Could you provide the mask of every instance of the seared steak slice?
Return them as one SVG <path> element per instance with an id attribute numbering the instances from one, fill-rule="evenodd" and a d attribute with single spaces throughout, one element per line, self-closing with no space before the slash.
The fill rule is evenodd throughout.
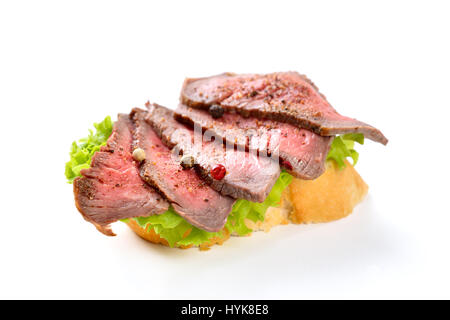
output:
<path id="1" fill-rule="evenodd" d="M 139 109 L 133 109 L 131 116 L 134 122 L 136 128 L 134 133 L 135 147 L 144 150 L 146 156 L 145 160 L 141 163 L 140 173 L 142 178 L 152 186 L 158 189 L 171 203 L 176 212 L 193 225 L 206 231 L 215 232 L 223 228 L 228 216 L 232 209 L 235 200 L 230 197 L 223 196 L 219 193 L 208 186 L 197 174 L 194 169 L 185 170 L 181 167 L 179 158 L 173 155 L 169 148 L 164 144 L 150 125 L 145 120 L 146 112 Z"/>
<path id="2" fill-rule="evenodd" d="M 131 154 L 132 136 L 132 124 L 127 115 L 120 114 L 114 125 L 113 131 L 105 146 L 101 147 L 100 151 L 96 152 L 92 158 L 91 167 L 81 171 L 82 176 L 74 179 L 74 190 L 76 206 L 85 219 L 95 225 L 99 231 L 110 236 L 114 235 L 109 224 L 120 219 L 164 213 L 170 206 L 166 200 L 140 178 L 138 167 Z"/>
<path id="3" fill-rule="evenodd" d="M 308 130 L 298 128 L 290 124 L 269 120 L 262 121 L 254 117 L 244 118 L 237 114 L 228 113 L 224 114 L 221 118 L 215 119 L 206 111 L 196 109 L 180 104 L 175 112 L 175 118 L 179 121 L 211 131 L 217 136 L 239 146 L 243 149 L 249 150 L 255 148 L 260 152 L 264 152 L 271 154 L 278 152 L 281 166 L 291 174 L 302 179 L 314 179 L 320 176 L 324 172 L 326 159 L 332 138 L 320 136 Z M 253 143 L 255 136 L 257 142 L 262 137 L 269 137 L 268 144 Z M 270 139 L 273 135 L 274 139 Z"/>
<path id="4" fill-rule="evenodd" d="M 191 107 L 207 109 L 213 105 L 219 105 L 228 112 L 236 112 L 246 117 L 252 116 L 290 123 L 299 127 L 309 129 L 320 135 L 325 136 L 356 132 L 362 133 L 368 138 L 386 145 L 388 141 L 379 130 L 365 123 L 338 114 L 312 82 L 304 76 L 294 72 L 282 72 L 284 73 L 237 75 L 228 73 L 206 78 L 192 79 L 186 79 L 181 94 L 181 102 Z"/>
<path id="5" fill-rule="evenodd" d="M 192 157 L 195 162 L 195 167 L 202 178 L 204 178 L 211 187 L 223 194 L 238 199 L 245 199 L 256 202 L 263 202 L 266 198 L 279 176 L 280 170 L 278 163 L 273 161 L 268 157 L 258 156 L 256 152 L 254 153 L 245 152 L 245 150 L 234 150 L 234 146 L 231 143 L 230 148 L 226 148 L 221 139 L 214 142 L 208 142 L 207 139 L 199 140 L 198 143 L 194 143 L 194 130 L 180 123 L 175 120 L 173 111 L 156 104 L 148 105 L 148 114 L 146 119 L 152 126 L 157 133 L 170 148 L 176 147 L 185 157 Z M 217 165 L 223 165 L 226 170 L 226 175 L 221 179 L 214 178 L 210 171 Z M 198 138 L 202 139 L 202 133 L 200 128 Z"/>

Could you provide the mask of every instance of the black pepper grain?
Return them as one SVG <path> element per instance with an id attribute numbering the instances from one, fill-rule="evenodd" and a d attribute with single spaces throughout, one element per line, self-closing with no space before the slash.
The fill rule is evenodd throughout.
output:
<path id="1" fill-rule="evenodd" d="M 214 104 L 210 106 L 209 111 L 209 112 L 213 118 L 220 118 L 222 117 L 224 113 L 224 110 L 220 105 Z"/>
<path id="2" fill-rule="evenodd" d="M 195 163 L 195 159 L 191 156 L 190 155 L 187 155 L 183 156 L 180 162 L 180 164 L 183 168 L 184 169 L 189 169 L 193 167 Z"/>

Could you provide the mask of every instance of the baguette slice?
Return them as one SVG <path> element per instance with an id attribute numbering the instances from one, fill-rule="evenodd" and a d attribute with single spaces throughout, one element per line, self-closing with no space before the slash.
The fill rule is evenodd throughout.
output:
<path id="1" fill-rule="evenodd" d="M 250 220 L 246 220 L 246 225 L 254 231 L 263 231 L 267 232 L 273 227 L 279 225 L 307 223 L 318 223 L 334 221 L 348 216 L 353 210 L 355 206 L 363 200 L 368 191 L 368 186 L 350 163 L 346 162 L 346 167 L 342 169 L 338 168 L 334 161 L 327 161 L 325 173 L 315 180 L 305 180 L 294 178 L 292 182 L 283 193 L 280 205 L 279 207 L 271 207 L 267 210 L 265 220 L 261 222 L 256 223 Z M 153 243 L 168 246 L 168 242 L 157 234 L 152 230 L 145 230 L 137 224 L 134 220 L 130 219 L 127 223 L 130 228 L 142 238 Z M 231 235 L 225 230 L 225 237 L 216 237 L 198 246 L 202 250 L 206 250 L 216 244 L 222 245 Z M 192 246 L 178 246 L 184 249 Z M 188 231 L 185 236 L 189 235 Z"/>

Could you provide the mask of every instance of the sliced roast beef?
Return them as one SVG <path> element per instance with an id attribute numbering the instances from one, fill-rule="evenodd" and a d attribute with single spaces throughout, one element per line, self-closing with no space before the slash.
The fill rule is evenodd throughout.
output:
<path id="1" fill-rule="evenodd" d="M 329 149 L 332 138 L 320 136 L 308 130 L 298 128 L 290 124 L 269 120 L 262 121 L 254 117 L 244 118 L 237 114 L 227 113 L 220 118 L 214 119 L 207 111 L 196 109 L 180 104 L 175 113 L 175 118 L 180 121 L 212 132 L 216 136 L 235 144 L 246 150 L 250 150 L 255 147 L 259 152 L 270 154 L 279 153 L 280 163 L 290 174 L 302 179 L 314 179 L 320 176 L 325 170 L 325 162 Z M 264 144 L 258 143 L 262 137 L 267 137 L 268 143 Z"/>
<path id="2" fill-rule="evenodd" d="M 152 186 L 158 189 L 171 203 L 176 212 L 193 225 L 206 231 L 215 232 L 222 229 L 235 201 L 233 198 L 222 195 L 213 189 L 198 176 L 194 169 L 184 170 L 180 164 L 180 160 L 178 156 L 174 155 L 168 147 L 164 144 L 150 125 L 145 119 L 146 112 L 139 109 L 135 109 L 130 113 L 135 125 L 134 138 L 135 140 L 134 147 L 142 149 L 145 153 L 145 159 L 141 164 L 140 174 L 142 178 Z"/>
<path id="3" fill-rule="evenodd" d="M 238 75 L 228 73 L 206 78 L 188 79 L 184 83 L 181 95 L 181 102 L 191 107 L 207 109 L 214 105 L 218 105 L 228 112 L 237 112 L 244 116 L 251 116 L 285 122 L 304 128 L 309 129 L 322 136 L 329 136 L 346 133 L 357 132 L 364 134 L 368 138 L 383 144 L 388 142 L 384 135 L 377 129 L 365 123 L 338 114 L 316 87 L 308 78 L 295 72 L 286 72 L 282 73 Z"/>
<path id="4" fill-rule="evenodd" d="M 95 225 L 99 231 L 110 236 L 114 235 L 109 224 L 120 219 L 142 216 L 149 216 L 153 214 L 160 214 L 166 211 L 169 205 L 158 193 L 141 179 L 137 164 L 133 159 L 131 154 L 132 136 L 132 124 L 128 116 L 120 114 L 114 125 L 113 131 L 105 146 L 101 147 L 100 151 L 96 152 L 92 158 L 91 167 L 81 171 L 82 176 L 74 179 L 74 190 L 76 206 L 85 219 Z"/>
<path id="5" fill-rule="evenodd" d="M 148 105 L 147 120 L 162 139 L 170 148 L 175 148 L 184 155 L 184 159 L 192 157 L 195 163 L 195 167 L 202 178 L 206 180 L 211 187 L 223 194 L 238 199 L 245 199 L 256 202 L 263 202 L 266 198 L 279 176 L 280 172 L 278 161 L 274 162 L 271 158 L 248 152 L 244 150 L 235 150 L 232 144 L 228 149 L 221 139 L 213 141 L 207 137 L 202 137 L 201 128 L 198 133 L 199 141 L 195 144 L 194 130 L 175 120 L 173 111 L 156 104 Z M 216 166 L 223 166 L 226 173 L 224 177 L 215 177 L 211 172 Z"/>

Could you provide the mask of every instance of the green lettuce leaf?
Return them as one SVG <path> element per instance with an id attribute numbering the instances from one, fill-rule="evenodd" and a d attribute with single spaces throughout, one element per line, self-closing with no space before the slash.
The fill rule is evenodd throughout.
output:
<path id="1" fill-rule="evenodd" d="M 105 145 L 107 140 L 111 134 L 113 126 L 113 122 L 108 115 L 102 122 L 94 124 L 96 131 L 89 130 L 89 135 L 86 137 L 72 143 L 70 154 L 70 159 L 65 166 L 65 175 L 69 183 L 72 183 L 75 178 L 81 175 L 80 170 L 89 168 L 94 153 L 99 150 L 101 146 Z"/>
<path id="2" fill-rule="evenodd" d="M 339 168 L 341 169 L 345 167 L 345 161 L 348 157 L 352 158 L 354 167 L 359 159 L 359 154 L 354 148 L 354 143 L 356 142 L 362 145 L 364 144 L 364 138 L 363 134 L 357 133 L 353 133 L 340 136 L 336 136 L 332 142 L 330 150 L 327 157 L 327 160 L 333 160 L 337 163 Z"/>
<path id="3" fill-rule="evenodd" d="M 198 245 L 214 237 L 223 236 L 223 232 L 208 232 L 195 227 L 190 224 L 183 218 L 176 213 L 171 206 L 165 213 L 159 215 L 155 215 L 147 217 L 142 217 L 132 218 L 137 222 L 139 226 L 147 230 L 147 231 L 152 230 L 162 238 L 168 241 L 169 245 L 172 247 L 176 245 Z M 190 230 L 189 234 L 184 238 L 183 238 L 189 230 Z M 126 219 L 121 221 L 126 222 Z"/>
<path id="4" fill-rule="evenodd" d="M 169 208 L 164 214 L 147 217 L 143 217 L 133 218 L 141 227 L 147 230 L 153 229 L 161 238 L 166 239 L 171 247 L 182 245 L 186 246 L 191 245 L 197 246 L 215 237 L 225 237 L 224 230 L 217 232 L 208 232 L 195 227 L 190 224 L 176 213 L 173 208 Z M 241 199 L 237 200 L 226 222 L 225 227 L 229 233 L 235 233 L 241 236 L 249 234 L 253 231 L 245 225 L 245 219 L 249 219 L 253 221 L 264 221 L 266 210 L 271 206 L 278 206 L 281 200 L 281 195 L 284 189 L 289 185 L 292 180 L 292 176 L 285 172 L 282 172 L 268 196 L 263 203 L 256 203 Z M 183 238 L 187 231 L 190 230 L 189 234 Z M 121 221 L 126 222 L 126 220 Z"/>
<path id="5" fill-rule="evenodd" d="M 265 201 L 261 203 L 257 203 L 242 199 L 236 201 L 225 225 L 230 233 L 236 233 L 241 236 L 249 234 L 252 230 L 247 227 L 245 223 L 245 218 L 254 221 L 252 222 L 264 221 L 266 211 L 270 206 L 275 207 L 279 206 L 282 193 L 291 182 L 293 178 L 291 175 L 283 171 L 270 192 Z"/>

